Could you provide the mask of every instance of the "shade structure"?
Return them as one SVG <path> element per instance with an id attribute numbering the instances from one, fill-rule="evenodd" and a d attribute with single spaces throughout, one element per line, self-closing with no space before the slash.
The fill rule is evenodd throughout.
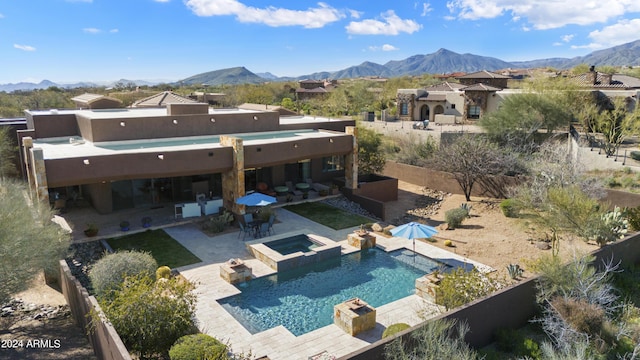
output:
<path id="1" fill-rule="evenodd" d="M 236 201 L 237 204 L 249 206 L 264 206 L 272 204 L 277 202 L 276 198 L 271 196 L 256 192 L 255 192 L 248 195 L 238 198 Z"/>
<path id="2" fill-rule="evenodd" d="M 393 236 L 401 237 L 413 240 L 420 238 L 429 238 L 434 235 L 438 233 L 438 232 L 435 228 L 428 225 L 423 224 L 415 222 L 411 222 L 392 229 L 390 231 Z"/>

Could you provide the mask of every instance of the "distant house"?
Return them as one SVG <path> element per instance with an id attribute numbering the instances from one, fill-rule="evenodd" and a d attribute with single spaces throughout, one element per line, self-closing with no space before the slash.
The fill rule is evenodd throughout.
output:
<path id="1" fill-rule="evenodd" d="M 221 93 L 213 93 L 197 92 L 193 92 L 187 97 L 198 102 L 202 103 L 206 103 L 213 106 L 220 105 L 227 94 Z"/>
<path id="2" fill-rule="evenodd" d="M 166 107 L 170 104 L 187 104 L 191 103 L 194 104 L 199 102 L 175 93 L 171 91 L 165 91 L 140 100 L 133 103 L 131 107 L 136 108 L 147 108 Z"/>
<path id="3" fill-rule="evenodd" d="M 98 94 L 84 93 L 84 94 L 74 97 L 71 99 L 76 105 L 77 109 L 100 109 L 117 108 L 122 106 L 122 101 L 118 99 Z"/>
<path id="4" fill-rule="evenodd" d="M 317 80 L 308 79 L 299 81 L 299 87 L 296 91 L 296 95 L 299 100 L 303 100 L 308 99 L 319 97 L 323 97 L 335 88 L 337 84 L 337 81 L 323 80 Z"/>
<path id="5" fill-rule="evenodd" d="M 470 86 L 471 85 L 479 84 L 480 83 L 488 85 L 495 88 L 504 89 L 508 87 L 506 82 L 512 77 L 484 70 L 477 72 L 463 75 L 456 78 L 461 84 Z"/>

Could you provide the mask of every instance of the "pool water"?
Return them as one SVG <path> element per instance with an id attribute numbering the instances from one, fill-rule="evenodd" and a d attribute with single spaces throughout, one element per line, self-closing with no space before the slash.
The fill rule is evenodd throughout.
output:
<path id="1" fill-rule="evenodd" d="M 359 297 L 374 307 L 379 307 L 415 293 L 415 279 L 444 266 L 443 264 L 408 250 L 399 250 L 388 253 L 378 249 L 368 249 L 363 251 L 313 264 L 281 273 L 252 280 L 237 286 L 243 293 L 218 301 L 224 308 L 252 334 L 282 325 L 294 334 L 298 336 L 333 323 L 333 306 L 354 297 Z"/>
<path id="2" fill-rule="evenodd" d="M 276 240 L 263 243 L 266 246 L 278 252 L 283 255 L 287 255 L 298 251 L 303 253 L 308 252 L 315 248 L 319 246 L 319 245 L 310 240 L 307 235 L 302 234 L 280 240 Z"/>

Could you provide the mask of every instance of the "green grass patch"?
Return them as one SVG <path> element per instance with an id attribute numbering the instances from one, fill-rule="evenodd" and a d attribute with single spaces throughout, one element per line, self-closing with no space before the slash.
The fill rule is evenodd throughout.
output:
<path id="1" fill-rule="evenodd" d="M 112 247 L 114 251 L 123 250 L 135 250 L 149 252 L 156 260 L 159 266 L 167 265 L 171 268 L 175 268 L 200 262 L 201 260 L 169 235 L 163 230 L 150 230 L 107 240 L 108 244 Z"/>
<path id="2" fill-rule="evenodd" d="M 290 205 L 283 208 L 290 211 L 333 229 L 338 230 L 361 225 L 362 224 L 370 223 L 371 219 L 366 217 L 360 216 L 321 202 L 309 202 L 300 204 Z"/>

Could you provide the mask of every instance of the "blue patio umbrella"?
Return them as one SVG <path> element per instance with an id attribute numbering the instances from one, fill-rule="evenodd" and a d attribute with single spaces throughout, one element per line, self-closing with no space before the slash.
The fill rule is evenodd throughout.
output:
<path id="1" fill-rule="evenodd" d="M 438 232 L 434 227 L 427 225 L 415 222 L 412 222 L 396 227 L 390 230 L 390 231 L 393 236 L 401 237 L 413 240 L 414 253 L 415 251 L 415 239 L 424 238 L 429 238 L 434 235 L 438 233 Z"/>
<path id="2" fill-rule="evenodd" d="M 238 198 L 236 201 L 237 204 L 249 206 L 264 206 L 272 204 L 277 202 L 277 198 L 260 193 L 255 192 L 248 195 Z"/>

